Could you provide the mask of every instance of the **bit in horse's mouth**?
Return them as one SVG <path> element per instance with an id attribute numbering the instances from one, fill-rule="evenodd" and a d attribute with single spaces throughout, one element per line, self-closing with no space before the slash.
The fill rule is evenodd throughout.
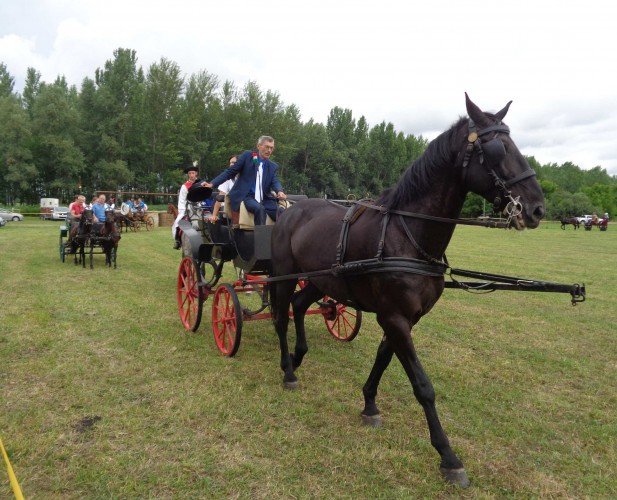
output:
<path id="1" fill-rule="evenodd" d="M 523 230 L 526 228 L 526 224 L 522 214 L 518 214 L 517 216 L 512 218 L 510 222 L 510 227 L 515 229 L 516 230 Z"/>

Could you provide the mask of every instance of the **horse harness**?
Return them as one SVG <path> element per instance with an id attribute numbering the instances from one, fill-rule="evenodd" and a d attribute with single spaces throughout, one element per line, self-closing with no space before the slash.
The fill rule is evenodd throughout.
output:
<path id="1" fill-rule="evenodd" d="M 468 141 L 462 161 L 463 173 L 463 181 L 465 181 L 468 171 L 467 167 L 474 152 L 478 155 L 480 163 L 485 166 L 491 179 L 504 198 L 509 200 L 505 210 L 510 219 L 519 215 L 523 209 L 519 200 L 520 196 L 513 199 L 510 187 L 528 178 L 536 175 L 535 171 L 530 168 L 509 180 L 505 181 L 495 172 L 495 167 L 503 163 L 506 153 L 503 143 L 498 137 L 499 133 L 510 134 L 510 128 L 502 122 L 478 130 L 474 121 L 470 118 L 468 122 Z M 502 204 L 502 198 L 498 195 L 493 202 L 493 206 L 496 212 Z M 480 138 L 491 132 L 497 133 L 494 138 L 483 143 Z"/>
<path id="2" fill-rule="evenodd" d="M 510 188 L 514 185 L 537 174 L 531 168 L 506 181 L 497 174 L 495 167 L 502 164 L 506 155 L 504 144 L 498 137 L 499 133 L 509 134 L 510 128 L 501 122 L 478 130 L 474 121 L 470 118 L 468 122 L 468 130 L 467 143 L 461 165 L 463 169 L 463 181 L 465 181 L 472 155 L 477 153 L 480 164 L 484 165 L 495 186 L 499 189 L 500 195 L 509 200 L 505 210 L 508 216 L 506 223 L 485 222 L 446 218 L 417 213 L 391 209 L 375 205 L 369 200 L 361 200 L 353 204 L 347 211 L 342 221 L 342 225 L 337 247 L 336 258 L 331 270 L 335 276 L 397 270 L 433 276 L 442 276 L 450 267 L 445 256 L 440 259 L 430 255 L 417 243 L 405 221 L 405 217 L 419 218 L 438 222 L 491 227 L 509 228 L 512 219 L 522 213 L 522 205 L 519 201 L 520 197 L 513 198 Z M 380 234 L 376 255 L 373 259 L 344 263 L 350 227 L 367 209 L 378 210 L 382 215 Z M 407 237 L 423 259 L 384 258 L 383 253 L 387 228 L 392 215 L 397 215 L 400 223 Z M 483 143 L 480 138 L 492 132 L 496 133 L 495 137 Z M 501 206 L 502 199 L 498 194 L 493 203 L 496 210 Z"/>

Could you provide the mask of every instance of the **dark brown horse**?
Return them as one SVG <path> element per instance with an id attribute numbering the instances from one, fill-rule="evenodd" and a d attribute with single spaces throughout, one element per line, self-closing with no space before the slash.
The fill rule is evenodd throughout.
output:
<path id="1" fill-rule="evenodd" d="M 561 229 L 564 230 L 566 229 L 566 226 L 570 224 L 574 226 L 574 229 L 578 229 L 580 227 L 580 223 L 578 219 L 575 217 L 572 217 L 568 218 L 562 218 L 560 222 L 561 222 Z"/>
<path id="2" fill-rule="evenodd" d="M 451 448 L 436 411 L 434 389 L 417 356 L 410 330 L 436 303 L 444 289 L 444 253 L 449 243 L 468 191 L 477 193 L 492 203 L 496 209 L 507 212 L 513 226 L 519 229 L 537 227 L 544 214 L 543 195 L 533 171 L 510 137 L 508 128 L 502 121 L 511 103 L 495 114 L 485 113 L 466 96 L 466 106 L 469 118 L 463 118 L 430 143 L 425 153 L 404 172 L 397 185 L 383 193 L 372 207 L 358 206 L 353 215 L 344 208 L 325 200 L 300 201 L 281 215 L 272 233 L 272 277 L 304 273 L 309 276 L 310 284 L 294 295 L 296 282 L 292 280 L 272 280 L 271 301 L 275 326 L 280 342 L 284 386 L 291 389 L 297 386 L 296 372 L 308 350 L 304 328 L 304 315 L 309 305 L 326 295 L 364 311 L 373 312 L 384 333 L 373 368 L 363 389 L 365 405 L 361 415 L 366 424 L 380 425 L 380 414 L 375 401 L 380 380 L 394 354 L 399 359 L 411 383 L 415 397 L 424 410 L 432 444 L 441 457 L 440 470 L 448 482 L 467 488 L 469 481 L 461 461 Z M 287 313 L 290 303 L 293 307 L 296 336 L 295 350 L 289 353 L 287 334 L 289 318 Z M 349 219 L 349 224 L 343 224 L 342 219 Z"/>
<path id="3" fill-rule="evenodd" d="M 71 247 L 71 251 L 75 256 L 75 264 L 82 263 L 82 265 L 85 269 L 85 248 L 92 234 L 93 226 L 93 215 L 92 210 L 86 208 L 81 215 L 79 221 L 72 224 L 69 235 L 69 239 Z"/>
<path id="4" fill-rule="evenodd" d="M 103 250 L 105 257 L 105 262 L 110 268 L 113 264 L 114 269 L 116 269 L 117 253 L 118 244 L 121 237 L 121 228 L 119 228 L 116 222 L 115 211 L 111 210 L 106 210 L 106 220 L 101 227 L 99 235 L 100 239 L 100 244 Z"/>

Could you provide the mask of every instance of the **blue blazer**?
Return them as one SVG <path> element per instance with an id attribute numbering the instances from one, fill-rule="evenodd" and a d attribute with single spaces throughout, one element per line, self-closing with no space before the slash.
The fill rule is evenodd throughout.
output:
<path id="1" fill-rule="evenodd" d="M 238 174 L 240 174 L 229 193 L 231 205 L 234 211 L 238 211 L 240 207 L 240 203 L 251 194 L 254 195 L 254 191 L 258 164 L 256 166 L 252 159 L 253 151 L 247 150 L 242 153 L 233 166 L 228 168 L 210 182 L 216 188 L 225 181 L 233 178 Z M 264 200 L 273 199 L 270 193 L 272 190 L 276 192 L 283 191 L 282 185 L 276 174 L 278 167 L 276 163 L 270 160 L 263 159 L 262 191 Z"/>

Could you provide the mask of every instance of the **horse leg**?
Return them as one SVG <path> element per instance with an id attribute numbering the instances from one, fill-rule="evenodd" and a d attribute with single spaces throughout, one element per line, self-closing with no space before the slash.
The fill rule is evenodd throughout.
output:
<path id="1" fill-rule="evenodd" d="M 308 351 L 308 346 L 306 340 L 305 328 L 304 321 L 306 312 L 311 305 L 318 300 L 323 297 L 323 293 L 312 284 L 308 283 L 304 288 L 294 294 L 291 302 L 292 306 L 294 322 L 296 331 L 296 342 L 293 355 L 291 355 L 292 359 L 292 364 L 294 371 L 301 365 L 303 358 Z"/>
<path id="2" fill-rule="evenodd" d="M 284 373 L 283 382 L 284 387 L 288 389 L 296 389 L 298 384 L 297 378 L 294 372 L 292 357 L 289 352 L 288 341 L 289 308 L 296 284 L 296 282 L 290 281 L 282 281 L 273 283 L 270 289 L 274 324 L 279 340 L 281 355 L 280 366 Z"/>
<path id="3" fill-rule="evenodd" d="M 383 374 L 389 365 L 393 356 L 393 352 L 385 335 L 378 348 L 376 358 L 373 367 L 367 380 L 363 388 L 363 392 L 365 403 L 364 409 L 361 414 L 362 420 L 364 424 L 374 427 L 380 427 L 382 423 L 380 412 L 376 404 L 377 389 Z"/>
<path id="4" fill-rule="evenodd" d="M 470 482 L 461 461 L 451 448 L 449 441 L 440 423 L 435 405 L 435 394 L 434 389 L 417 356 L 412 340 L 408 322 L 403 318 L 399 317 L 398 322 L 396 317 L 382 317 L 377 319 L 383 328 L 395 354 L 401 363 L 412 385 L 415 397 L 424 410 L 430 434 L 431 443 L 441 457 L 440 472 L 447 482 L 465 488 L 469 486 Z"/>

